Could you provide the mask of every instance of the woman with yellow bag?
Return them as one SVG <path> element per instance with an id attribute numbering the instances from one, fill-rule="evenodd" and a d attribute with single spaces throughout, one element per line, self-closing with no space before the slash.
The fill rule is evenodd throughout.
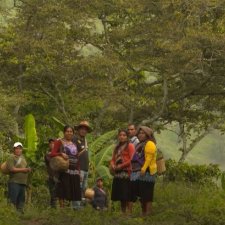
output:
<path id="1" fill-rule="evenodd" d="M 132 170 L 130 180 L 131 178 L 131 202 L 135 202 L 138 198 L 141 203 L 142 212 L 143 216 L 149 215 L 152 210 L 152 205 L 154 192 L 154 188 L 157 171 L 156 156 L 156 141 L 152 129 L 146 126 L 140 126 L 137 135 L 140 142 L 135 149 L 135 153 L 131 162 L 132 166 Z"/>

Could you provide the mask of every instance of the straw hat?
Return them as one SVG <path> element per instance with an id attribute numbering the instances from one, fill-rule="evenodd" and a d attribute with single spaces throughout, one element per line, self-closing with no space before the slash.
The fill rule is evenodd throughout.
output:
<path id="1" fill-rule="evenodd" d="M 82 127 L 86 127 L 89 133 L 90 132 L 92 131 L 92 129 L 89 124 L 88 121 L 81 121 L 79 124 L 74 126 L 75 130 L 77 130 Z"/>

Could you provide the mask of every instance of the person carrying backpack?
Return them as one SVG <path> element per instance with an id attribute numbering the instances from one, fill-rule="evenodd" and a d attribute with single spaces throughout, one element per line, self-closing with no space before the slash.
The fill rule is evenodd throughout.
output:
<path id="1" fill-rule="evenodd" d="M 157 172 L 156 155 L 156 141 L 152 129 L 146 126 L 140 126 L 137 135 L 140 142 L 135 149 L 135 153 L 133 157 L 131 163 L 132 167 L 131 178 L 130 176 L 131 182 L 131 202 L 135 202 L 139 198 L 141 204 L 142 212 L 143 216 L 149 215 L 152 210 L 152 206 L 154 191 L 155 181 Z"/>
<path id="2" fill-rule="evenodd" d="M 16 209 L 22 213 L 23 213 L 25 201 L 25 192 L 27 184 L 28 174 L 30 171 L 31 173 L 31 168 L 27 168 L 27 164 L 26 160 L 22 154 L 23 147 L 22 143 L 18 142 L 15 142 L 13 146 L 13 154 L 10 156 L 6 162 L 7 167 L 9 171 L 8 192 L 8 198 L 9 202 L 13 204 L 16 208 Z"/>

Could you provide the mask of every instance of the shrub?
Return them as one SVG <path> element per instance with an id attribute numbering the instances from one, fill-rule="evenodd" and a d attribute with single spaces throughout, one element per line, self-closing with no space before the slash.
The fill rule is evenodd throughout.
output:
<path id="1" fill-rule="evenodd" d="M 181 181 L 194 183 L 203 184 L 214 184 L 216 180 L 220 177 L 221 173 L 221 172 L 218 165 L 208 164 L 210 165 L 190 165 L 186 163 L 177 162 L 173 160 L 167 160 L 166 163 L 167 170 L 165 175 L 165 179 L 168 181 Z"/>

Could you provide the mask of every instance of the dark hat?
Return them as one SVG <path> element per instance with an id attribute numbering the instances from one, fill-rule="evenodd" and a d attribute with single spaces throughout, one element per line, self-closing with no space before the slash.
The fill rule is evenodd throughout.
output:
<path id="1" fill-rule="evenodd" d="M 90 131 L 91 133 L 92 129 L 89 124 L 88 121 L 82 121 L 78 124 L 80 125 L 76 125 L 74 126 L 75 130 L 79 130 L 79 128 L 84 127 L 86 127 L 89 133 Z"/>
<path id="2" fill-rule="evenodd" d="M 143 130 L 145 134 L 149 137 L 151 137 L 153 134 L 153 130 L 150 128 L 146 126 L 139 126 L 138 130 L 138 134 L 140 130 Z"/>

